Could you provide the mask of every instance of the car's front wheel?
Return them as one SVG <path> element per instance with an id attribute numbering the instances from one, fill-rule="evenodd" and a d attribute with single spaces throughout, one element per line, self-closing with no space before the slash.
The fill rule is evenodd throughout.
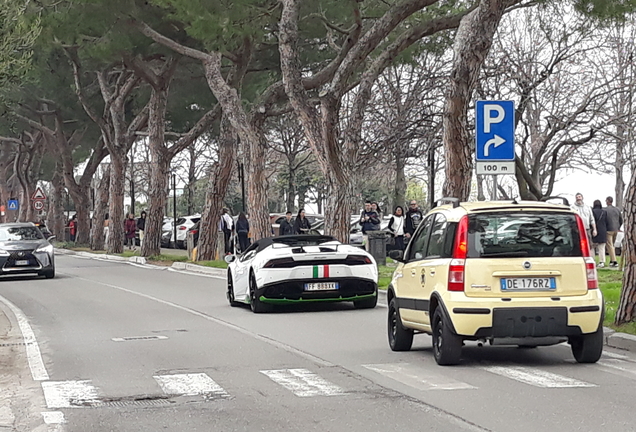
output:
<path id="1" fill-rule="evenodd" d="M 461 337 L 453 333 L 449 322 L 442 310 L 440 306 L 434 311 L 432 328 L 433 332 L 432 339 L 434 357 L 438 365 L 453 365 L 458 364 L 460 360 L 463 341 Z"/>
<path id="2" fill-rule="evenodd" d="M 262 302 L 258 296 L 256 292 L 257 285 L 256 280 L 254 274 L 251 274 L 249 282 L 250 294 L 250 304 L 251 310 L 255 313 L 262 313 L 269 312 L 271 309 L 270 305 Z"/>
<path id="3" fill-rule="evenodd" d="M 596 363 L 600 358 L 602 354 L 604 342 L 603 328 L 600 325 L 599 328 L 596 332 L 579 336 L 571 337 L 570 342 L 572 352 L 575 358 L 578 363 Z"/>
<path id="4" fill-rule="evenodd" d="M 387 327 L 389 344 L 392 351 L 409 351 L 412 347 L 414 332 L 412 329 L 408 329 L 403 326 L 401 320 L 395 299 L 392 299 L 389 304 L 388 311 L 388 323 Z"/>
<path id="5" fill-rule="evenodd" d="M 231 273 L 232 272 L 228 270 L 227 283 L 227 296 L 230 306 L 235 307 L 239 306 L 240 304 L 241 303 L 235 301 L 233 286 L 233 281 Z"/>

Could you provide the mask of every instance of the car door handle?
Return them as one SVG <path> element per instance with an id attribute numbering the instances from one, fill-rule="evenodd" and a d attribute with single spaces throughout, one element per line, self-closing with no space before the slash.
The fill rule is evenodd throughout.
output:
<path id="1" fill-rule="evenodd" d="M 430 272 L 430 276 L 433 277 L 436 273 L 435 269 L 431 269 Z"/>
<path id="2" fill-rule="evenodd" d="M 416 275 L 416 270 L 414 269 L 411 271 L 411 275 L 414 276 Z"/>

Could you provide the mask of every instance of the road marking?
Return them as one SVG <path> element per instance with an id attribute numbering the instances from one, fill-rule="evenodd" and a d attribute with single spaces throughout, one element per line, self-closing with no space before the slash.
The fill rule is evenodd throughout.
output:
<path id="1" fill-rule="evenodd" d="M 472 385 L 443 376 L 436 371 L 428 371 L 420 367 L 406 363 L 401 364 L 381 364 L 363 365 L 363 367 L 383 375 L 414 388 L 421 390 L 453 390 L 476 389 Z"/>
<path id="2" fill-rule="evenodd" d="M 85 278 L 73 276 L 76 279 L 112 288 L 150 300 L 172 307 L 199 317 L 239 332 L 240 333 L 251 337 L 307 359 L 320 365 L 329 367 L 334 366 L 332 363 L 313 355 L 268 337 L 250 331 L 246 329 L 226 321 L 210 316 L 198 311 L 177 304 L 121 287 Z"/>
<path id="3" fill-rule="evenodd" d="M 625 355 L 612 352 L 608 351 L 603 351 L 603 356 L 605 356 L 617 359 L 629 359 L 629 357 Z"/>
<path id="4" fill-rule="evenodd" d="M 203 373 L 187 374 L 163 375 L 153 376 L 164 392 L 169 395 L 183 395 L 187 396 L 206 395 L 212 395 L 224 397 L 228 397 L 228 395 L 222 387 L 220 386 L 207 375 Z"/>
<path id="5" fill-rule="evenodd" d="M 291 391 L 297 396 L 302 397 L 325 396 L 331 396 L 344 395 L 345 393 L 341 388 L 323 379 L 317 375 L 305 369 L 284 369 L 282 370 L 264 370 L 260 372 L 267 376 L 273 381 L 281 385 Z"/>
<path id="6" fill-rule="evenodd" d="M 66 423 L 64 416 L 64 414 L 60 411 L 53 411 L 51 412 L 43 412 L 41 413 L 43 417 L 45 423 L 49 425 L 60 424 Z"/>
<path id="7" fill-rule="evenodd" d="M 1 296 L 0 295 L 0 300 L 13 312 L 18 322 L 23 338 L 25 344 L 28 363 L 34 380 L 37 381 L 44 381 L 49 379 L 49 376 L 43 362 L 39 346 L 34 333 L 29 323 L 27 318 L 20 309 L 8 300 Z"/>
<path id="8" fill-rule="evenodd" d="M 636 365 L 632 362 L 626 361 L 619 359 L 605 359 L 598 362 L 597 361 L 597 365 L 607 368 L 612 369 L 607 372 L 614 372 L 618 371 L 622 372 L 618 375 L 624 376 L 624 372 L 632 375 L 631 379 L 636 376 Z"/>
<path id="9" fill-rule="evenodd" d="M 538 369 L 516 366 L 490 366 L 482 368 L 486 371 L 537 387 L 548 388 L 565 388 L 588 387 L 595 387 L 597 385 L 562 376 Z"/>
<path id="10" fill-rule="evenodd" d="M 129 337 L 113 338 L 110 340 L 117 342 L 131 341 L 140 340 L 163 340 L 168 339 L 168 337 L 160 335 L 154 335 L 150 336 L 137 336 Z"/>
<path id="11" fill-rule="evenodd" d="M 89 406 L 98 401 L 98 394 L 97 390 L 89 379 L 82 381 L 70 381 L 56 382 L 50 381 L 41 383 L 43 389 L 46 402 L 49 409 Z"/>

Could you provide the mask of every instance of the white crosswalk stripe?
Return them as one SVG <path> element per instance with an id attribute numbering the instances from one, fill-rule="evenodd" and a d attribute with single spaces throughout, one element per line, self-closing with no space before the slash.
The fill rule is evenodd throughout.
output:
<path id="1" fill-rule="evenodd" d="M 597 387 L 596 385 L 571 378 L 534 368 L 515 366 L 490 366 L 481 368 L 487 371 L 495 374 L 537 387 L 548 388 L 565 388 L 588 387 Z"/>
<path id="2" fill-rule="evenodd" d="M 207 375 L 203 373 L 196 373 L 194 374 L 185 374 L 163 375 L 154 376 L 155 379 L 166 394 L 174 396 L 179 395 L 189 396 L 204 395 L 211 395 L 221 397 L 227 397 L 228 395 L 225 390 Z"/>
<path id="3" fill-rule="evenodd" d="M 281 385 L 292 392 L 297 396 L 301 397 L 324 396 L 334 396 L 346 394 L 342 388 L 325 380 L 317 375 L 305 369 L 285 369 L 281 370 L 262 370 L 260 372 L 267 376 L 273 381 Z"/>
<path id="4" fill-rule="evenodd" d="M 400 363 L 398 364 L 381 364 L 363 365 L 363 367 L 388 377 L 409 386 L 422 390 L 453 390 L 476 389 L 471 385 L 442 375 L 436 370 L 429 370 L 419 366 L 406 363 Z"/>
<path id="5" fill-rule="evenodd" d="M 50 409 L 89 406 L 98 401 L 98 394 L 97 390 L 92 384 L 91 380 L 85 380 L 81 381 L 64 381 L 60 382 L 46 381 L 41 382 L 47 406 Z"/>

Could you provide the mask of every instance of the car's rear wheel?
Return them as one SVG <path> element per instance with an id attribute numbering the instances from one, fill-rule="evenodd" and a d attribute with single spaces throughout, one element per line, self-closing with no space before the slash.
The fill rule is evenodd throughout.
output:
<path id="1" fill-rule="evenodd" d="M 603 328 L 600 325 L 599 328 L 596 332 L 570 338 L 570 343 L 573 355 L 578 363 L 596 363 L 600 358 L 602 354 L 604 342 Z"/>
<path id="2" fill-rule="evenodd" d="M 230 271 L 228 269 L 227 284 L 227 296 L 230 306 L 235 307 L 239 306 L 240 304 L 241 303 L 235 301 L 234 293 L 233 288 L 233 281 L 232 276 Z"/>
<path id="3" fill-rule="evenodd" d="M 389 344 L 392 351 L 408 351 L 411 349 L 413 341 L 414 331 L 403 327 L 395 299 L 392 299 L 389 304 L 388 311 L 388 323 L 387 327 Z"/>
<path id="4" fill-rule="evenodd" d="M 432 328 L 433 332 L 432 339 L 434 357 L 438 365 L 454 365 L 459 363 L 461 356 L 462 344 L 463 342 L 461 337 L 453 333 L 449 322 L 442 310 L 439 306 L 435 311 L 433 317 L 433 324 Z"/>
<path id="5" fill-rule="evenodd" d="M 262 302 L 258 297 L 256 293 L 256 286 L 257 288 L 255 277 L 251 273 L 249 282 L 250 294 L 250 304 L 251 310 L 255 313 L 263 313 L 271 311 L 271 306 L 267 304 Z"/>
<path id="6" fill-rule="evenodd" d="M 354 301 L 354 307 L 358 309 L 366 309 L 375 308 L 377 304 L 378 299 L 377 296 L 377 292 L 376 295 L 372 298 L 370 298 L 362 300 Z"/>

